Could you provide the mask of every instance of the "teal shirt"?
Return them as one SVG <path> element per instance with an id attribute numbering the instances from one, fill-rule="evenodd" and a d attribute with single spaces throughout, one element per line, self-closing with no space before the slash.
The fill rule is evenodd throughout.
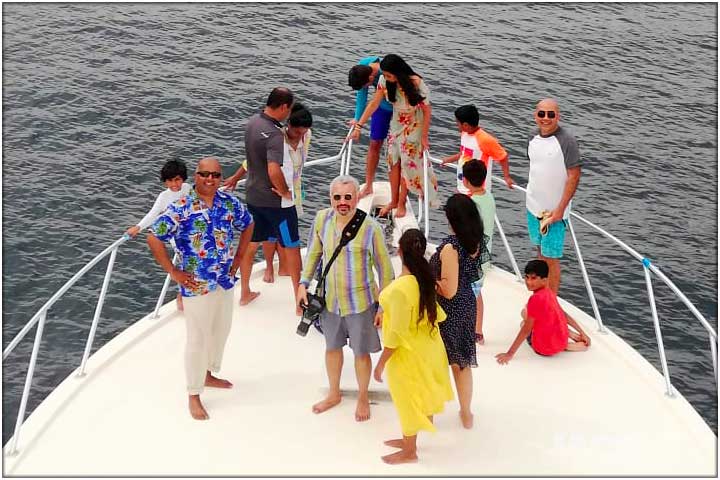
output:
<path id="1" fill-rule="evenodd" d="M 356 98 L 356 103 L 355 116 L 354 118 L 356 121 L 360 119 L 366 107 L 368 97 L 369 87 L 364 87 L 357 91 Z M 378 62 L 382 59 L 378 56 L 369 56 L 362 59 L 357 63 L 359 65 L 369 66 L 371 63 Z M 383 99 L 379 107 L 385 110 L 392 111 L 393 109 L 392 105 L 385 99 Z M 373 86 L 377 89 L 378 80 L 383 71 L 380 71 L 373 81 Z"/>

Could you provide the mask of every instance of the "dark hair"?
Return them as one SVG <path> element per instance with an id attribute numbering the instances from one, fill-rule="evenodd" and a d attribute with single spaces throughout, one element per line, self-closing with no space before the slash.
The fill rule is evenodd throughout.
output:
<path id="1" fill-rule="evenodd" d="M 402 252 L 402 260 L 404 264 L 416 279 L 419 286 L 420 295 L 418 324 L 421 320 L 426 312 L 432 329 L 436 328 L 437 315 L 435 281 L 435 277 L 428 262 L 424 256 L 427 243 L 423 233 L 418 229 L 409 229 L 403 233 L 399 241 L 399 247 Z"/>
<path id="2" fill-rule="evenodd" d="M 311 128 L 313 120 L 310 111 L 301 103 L 299 102 L 294 104 L 291 110 L 291 113 L 287 121 L 288 125 L 295 127 L 300 127 Z"/>
<path id="3" fill-rule="evenodd" d="M 370 76 L 372 73 L 372 67 L 364 65 L 355 65 L 349 70 L 348 79 L 348 85 L 354 90 L 359 90 L 365 86 L 369 81 Z"/>
<path id="4" fill-rule="evenodd" d="M 187 180 L 187 170 L 186 166 L 182 161 L 175 159 L 166 162 L 163 166 L 160 171 L 160 178 L 162 182 L 173 179 L 179 175 L 183 180 L 183 181 Z"/>
<path id="5" fill-rule="evenodd" d="M 475 187 L 481 187 L 485 181 L 487 176 L 487 169 L 484 163 L 476 158 L 465 162 L 462 167 L 462 176 L 467 179 L 470 184 Z"/>
<path id="6" fill-rule="evenodd" d="M 461 245 L 470 256 L 478 253 L 484 237 L 483 225 L 478 211 L 473 201 L 466 195 L 457 193 L 448 198 L 445 208 L 446 217 Z"/>
<path id="7" fill-rule="evenodd" d="M 538 259 L 529 261 L 525 267 L 524 271 L 525 275 L 534 274 L 541 278 L 547 278 L 549 274 L 549 266 L 545 260 L 536 260 Z"/>
<path id="8" fill-rule="evenodd" d="M 294 100 L 294 96 L 292 92 L 287 88 L 281 87 L 277 87 L 272 90 L 267 99 L 266 106 L 273 108 L 277 108 L 283 105 L 292 105 Z"/>
<path id="9" fill-rule="evenodd" d="M 390 73 L 397 77 L 397 81 L 405 94 L 411 106 L 415 106 L 425 99 L 420 93 L 410 77 L 414 75 L 419 77 L 412 69 L 400 56 L 393 54 L 388 54 L 382 60 L 380 64 L 380 69 L 384 72 Z M 397 83 L 385 81 L 388 93 L 388 99 L 391 103 L 396 101 Z"/>
<path id="10" fill-rule="evenodd" d="M 455 117 L 459 122 L 463 123 L 467 123 L 474 127 L 478 126 L 479 122 L 479 115 L 478 111 L 474 105 L 464 105 L 457 108 L 454 113 Z"/>

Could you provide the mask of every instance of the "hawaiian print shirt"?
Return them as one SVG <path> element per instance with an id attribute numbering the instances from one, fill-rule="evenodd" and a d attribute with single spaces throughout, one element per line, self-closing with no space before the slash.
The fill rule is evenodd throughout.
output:
<path id="1" fill-rule="evenodd" d="M 234 231 L 242 232 L 253 223 L 253 219 L 243 203 L 236 197 L 220 191 L 216 192 L 211 208 L 199 197 L 193 187 L 188 195 L 169 205 L 153 224 L 151 228 L 152 233 L 160 240 L 166 242 L 172 239 L 179 257 L 178 267 L 186 272 L 193 273 L 198 284 L 197 288 L 193 289 L 180 286 L 180 294 L 185 297 L 204 295 L 220 286 L 225 289 L 233 288 L 235 279 L 228 274 L 234 255 L 233 247 Z"/>

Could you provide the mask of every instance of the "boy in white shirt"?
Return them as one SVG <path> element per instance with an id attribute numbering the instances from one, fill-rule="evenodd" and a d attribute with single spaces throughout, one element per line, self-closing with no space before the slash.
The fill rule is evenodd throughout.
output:
<path id="1" fill-rule="evenodd" d="M 160 172 L 160 178 L 167 188 L 159 194 L 150 210 L 137 224 L 127 229 L 125 234 L 134 237 L 142 230 L 151 225 L 158 217 L 162 213 L 166 210 L 169 205 L 182 198 L 188 194 L 192 188 L 189 184 L 184 182 L 187 178 L 187 169 L 183 162 L 176 160 L 170 160 L 165 163 Z M 182 298 L 179 292 L 177 298 L 178 309 L 183 311 Z"/>

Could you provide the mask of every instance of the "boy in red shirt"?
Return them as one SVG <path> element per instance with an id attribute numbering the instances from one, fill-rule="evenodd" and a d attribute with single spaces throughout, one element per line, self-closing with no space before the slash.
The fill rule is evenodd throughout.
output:
<path id="1" fill-rule="evenodd" d="M 521 313 L 523 320 L 519 333 L 507 352 L 496 355 L 497 362 L 501 364 L 507 364 L 512 358 L 522 343 L 526 339 L 536 353 L 545 356 L 551 356 L 563 351 L 585 351 L 590 345 L 590 339 L 574 319 L 561 309 L 556 295 L 548 286 L 548 264 L 543 260 L 532 260 L 525 266 L 525 281 L 527 288 L 534 293 Z M 578 332 L 576 333 L 568 328 L 568 325 Z"/>

